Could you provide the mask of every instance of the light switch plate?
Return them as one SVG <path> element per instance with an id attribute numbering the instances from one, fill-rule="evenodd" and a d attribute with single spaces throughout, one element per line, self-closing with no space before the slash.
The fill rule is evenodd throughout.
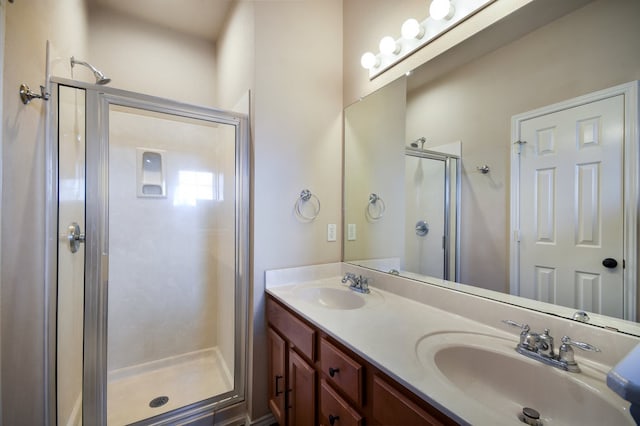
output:
<path id="1" fill-rule="evenodd" d="M 337 239 L 337 228 L 336 224 L 328 224 L 327 227 L 327 241 L 331 242 L 335 242 Z"/>
<path id="2" fill-rule="evenodd" d="M 356 239 L 356 224 L 348 224 L 347 240 L 350 241 L 355 241 Z"/>

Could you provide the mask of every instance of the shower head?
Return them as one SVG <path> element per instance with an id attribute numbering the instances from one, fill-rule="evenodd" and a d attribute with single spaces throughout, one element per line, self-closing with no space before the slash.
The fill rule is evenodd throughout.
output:
<path id="1" fill-rule="evenodd" d="M 76 64 L 85 66 L 89 68 L 93 73 L 96 80 L 96 84 L 100 85 L 104 85 L 110 83 L 111 79 L 106 77 L 103 73 L 96 68 L 90 64 L 86 62 L 77 60 L 72 56 L 70 61 L 72 69 Z"/>
<path id="2" fill-rule="evenodd" d="M 414 148 L 419 148 L 418 143 L 421 143 L 420 147 L 422 150 L 426 141 L 425 137 L 420 137 L 410 144 L 410 146 Z"/>

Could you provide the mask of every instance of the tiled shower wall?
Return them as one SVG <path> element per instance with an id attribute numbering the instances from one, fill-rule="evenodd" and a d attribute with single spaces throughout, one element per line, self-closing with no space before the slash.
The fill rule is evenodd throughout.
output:
<path id="1" fill-rule="evenodd" d="M 233 288 L 234 220 L 234 143 L 233 132 L 223 132 L 215 125 L 208 125 L 149 114 L 139 114 L 118 107 L 110 112 L 109 205 L 109 337 L 108 358 L 109 370 L 117 369 L 178 355 L 218 345 L 218 324 L 224 324 L 224 329 L 234 330 L 233 317 L 218 318 L 218 306 L 233 306 L 233 300 L 218 300 L 219 293 L 232 293 L 224 288 Z M 166 182 L 166 197 L 142 198 L 136 196 L 136 147 L 163 151 Z M 232 348 L 222 352 L 232 353 Z M 230 345 L 234 340 L 226 338 Z"/>

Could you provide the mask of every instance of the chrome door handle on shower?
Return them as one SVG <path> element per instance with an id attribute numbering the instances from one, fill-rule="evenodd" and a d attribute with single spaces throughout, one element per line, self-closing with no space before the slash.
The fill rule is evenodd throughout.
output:
<path id="1" fill-rule="evenodd" d="M 85 234 L 81 233 L 81 229 L 78 223 L 74 222 L 68 226 L 68 233 L 67 237 L 69 242 L 69 247 L 72 253 L 76 253 L 78 251 L 80 243 L 85 243 Z"/>

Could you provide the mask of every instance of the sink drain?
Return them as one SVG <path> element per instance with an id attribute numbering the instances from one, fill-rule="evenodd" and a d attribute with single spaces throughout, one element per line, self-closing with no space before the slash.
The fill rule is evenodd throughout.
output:
<path id="1" fill-rule="evenodd" d="M 540 417 L 540 413 L 536 410 L 532 408 L 528 407 L 524 407 L 521 414 L 518 416 L 521 421 L 529 425 L 536 426 L 541 426 L 542 424 Z"/>
<path id="2" fill-rule="evenodd" d="M 149 402 L 149 406 L 152 408 L 156 408 L 165 405 L 169 400 L 170 399 L 166 396 L 160 396 L 153 399 Z"/>

